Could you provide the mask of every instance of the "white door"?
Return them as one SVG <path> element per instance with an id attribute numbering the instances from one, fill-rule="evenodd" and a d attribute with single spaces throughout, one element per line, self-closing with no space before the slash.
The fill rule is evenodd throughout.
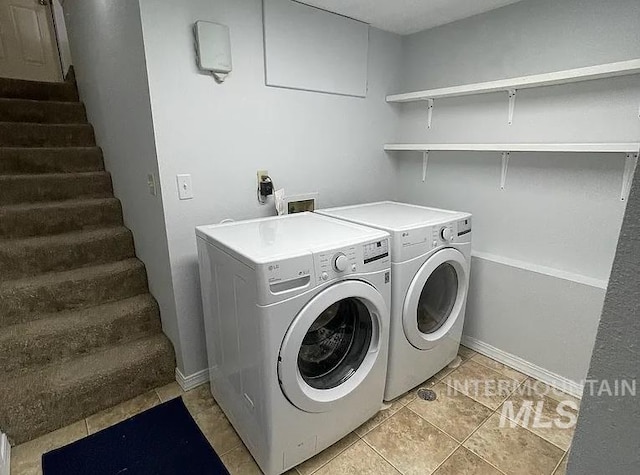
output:
<path id="1" fill-rule="evenodd" d="M 61 69 L 51 9 L 49 4 L 51 0 L 0 0 L 0 77 L 42 81 L 61 81 Z"/>
<path id="2" fill-rule="evenodd" d="M 403 328 L 408 341 L 417 349 L 428 350 L 436 346 L 441 339 L 445 337 L 454 324 L 462 315 L 468 290 L 468 265 L 462 253 L 451 248 L 438 251 L 426 261 L 418 271 L 409 288 L 405 299 L 403 311 Z"/>
<path id="3" fill-rule="evenodd" d="M 284 395 L 297 407 L 308 412 L 324 412 L 329 411 L 358 387 L 368 375 L 379 357 L 381 338 L 386 338 L 381 329 L 385 327 L 382 323 L 388 313 L 383 297 L 373 286 L 359 281 L 353 280 L 338 283 L 324 290 L 310 301 L 295 318 L 288 330 L 282 344 L 278 365 L 279 378 Z"/>

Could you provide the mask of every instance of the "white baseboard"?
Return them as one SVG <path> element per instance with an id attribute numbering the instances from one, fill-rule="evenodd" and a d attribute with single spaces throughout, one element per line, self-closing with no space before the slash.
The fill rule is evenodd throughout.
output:
<path id="1" fill-rule="evenodd" d="M 463 335 L 462 340 L 463 345 L 475 351 L 513 368 L 548 385 L 570 394 L 578 398 L 582 398 L 583 384 L 578 383 L 533 364 L 519 357 L 506 352 L 474 338 L 469 336 Z"/>
<path id="2" fill-rule="evenodd" d="M 9 443 L 8 439 L 6 435 L 0 432 L 0 475 L 10 475 L 10 457 L 11 447 Z"/>
<path id="3" fill-rule="evenodd" d="M 184 376 L 180 370 L 177 367 L 175 371 L 176 381 L 184 391 L 188 391 L 208 382 L 209 380 L 209 373 L 208 368 L 187 376 Z"/>

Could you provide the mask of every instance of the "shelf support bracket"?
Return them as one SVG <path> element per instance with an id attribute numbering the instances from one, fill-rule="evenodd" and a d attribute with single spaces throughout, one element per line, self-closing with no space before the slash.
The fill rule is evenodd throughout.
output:
<path id="1" fill-rule="evenodd" d="M 510 152 L 503 152 L 502 155 L 502 163 L 501 176 L 500 189 L 503 190 L 505 189 L 507 174 L 510 155 Z"/>
<path id="2" fill-rule="evenodd" d="M 429 151 L 424 151 L 423 154 L 423 161 L 422 178 L 422 182 L 424 182 L 426 181 L 426 177 L 428 161 Z"/>
<path id="3" fill-rule="evenodd" d="M 509 105 L 508 110 L 508 125 L 512 125 L 515 107 L 516 97 L 517 93 L 516 89 L 509 89 L 508 92 Z"/>
<path id="4" fill-rule="evenodd" d="M 434 104 L 434 100 L 432 99 L 427 99 L 427 129 L 431 129 L 433 112 Z"/>
<path id="5" fill-rule="evenodd" d="M 625 166 L 623 176 L 621 196 L 621 201 L 626 201 L 628 198 L 632 183 L 635 170 L 637 166 L 638 160 L 638 153 L 628 153 L 626 156 Z"/>

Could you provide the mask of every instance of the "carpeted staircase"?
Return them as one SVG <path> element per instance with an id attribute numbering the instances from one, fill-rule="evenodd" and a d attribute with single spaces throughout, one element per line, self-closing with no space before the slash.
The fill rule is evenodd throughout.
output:
<path id="1" fill-rule="evenodd" d="M 158 306 L 148 290 L 144 265 L 135 256 L 132 234 L 123 224 L 120 203 L 113 197 L 109 173 L 104 170 L 101 151 L 97 146 L 73 79 L 63 83 L 41 83 L 0 79 L 0 428 L 15 445 L 61 427 L 171 381 L 175 367 L 173 347 L 161 330 Z"/>

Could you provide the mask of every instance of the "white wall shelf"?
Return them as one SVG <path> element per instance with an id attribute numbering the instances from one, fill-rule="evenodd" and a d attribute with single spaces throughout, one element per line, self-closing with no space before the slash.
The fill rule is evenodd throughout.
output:
<path id="1" fill-rule="evenodd" d="M 537 144 L 531 143 L 487 144 L 414 144 L 405 143 L 385 144 L 383 148 L 387 151 L 475 151 L 502 152 L 567 152 L 590 153 L 637 153 L 640 149 L 640 143 L 634 142 L 626 143 L 541 143 Z"/>
<path id="2" fill-rule="evenodd" d="M 522 143 L 500 144 L 410 144 L 406 143 L 384 144 L 384 151 L 415 151 L 423 153 L 423 165 L 422 182 L 426 181 L 427 165 L 430 152 L 439 151 L 451 151 L 500 152 L 502 168 L 501 174 L 500 189 L 505 190 L 509 160 L 511 152 L 551 152 L 574 153 L 626 153 L 626 158 L 622 181 L 621 200 L 625 201 L 628 196 L 640 152 L 640 143 L 634 142 L 626 143 L 548 143 L 540 144 Z"/>
<path id="3" fill-rule="evenodd" d="M 387 102 L 394 103 L 410 102 L 428 100 L 496 92 L 508 92 L 520 89 L 540 87 L 556 85 L 636 74 L 640 74 L 640 59 L 625 61 L 567 70 L 486 82 L 434 89 L 401 94 L 390 95 L 386 97 Z"/>
<path id="4" fill-rule="evenodd" d="M 508 125 L 512 125 L 513 121 L 517 91 L 523 89 L 549 86 L 616 77 L 636 74 L 640 74 L 640 58 L 624 61 L 534 75 L 477 83 L 391 95 L 386 96 L 386 101 L 390 103 L 401 103 L 421 101 L 427 101 L 428 113 L 427 128 L 431 129 L 435 98 L 439 99 L 498 92 L 506 92 L 508 96 Z"/>

